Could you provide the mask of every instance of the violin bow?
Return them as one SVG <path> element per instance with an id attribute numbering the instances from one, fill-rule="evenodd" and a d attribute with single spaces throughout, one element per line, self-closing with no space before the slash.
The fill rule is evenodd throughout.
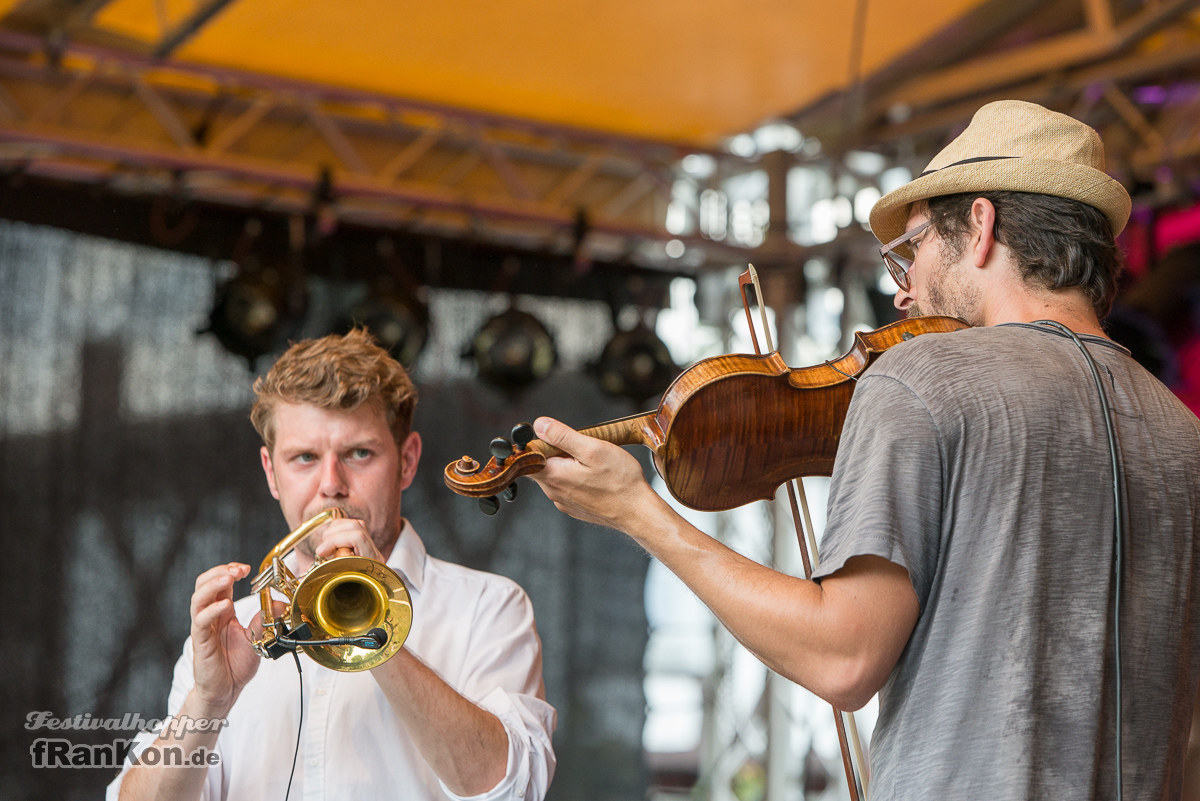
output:
<path id="1" fill-rule="evenodd" d="M 864 801 L 869 778 L 862 769 L 865 764 L 861 742 L 853 713 L 839 709 L 833 706 L 837 733 L 851 801 Z M 785 483 L 796 532 L 805 578 L 809 580 L 820 561 L 806 495 L 801 480 L 791 479 Z M 759 310 L 767 352 L 773 352 L 775 348 L 773 343 L 756 271 L 751 263 L 739 277 L 739 286 L 752 342 L 757 355 L 763 355 L 755 330 L 748 292 L 752 291 Z"/>

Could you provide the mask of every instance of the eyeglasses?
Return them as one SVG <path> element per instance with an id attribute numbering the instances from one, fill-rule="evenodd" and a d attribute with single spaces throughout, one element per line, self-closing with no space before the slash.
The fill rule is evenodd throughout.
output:
<path id="1" fill-rule="evenodd" d="M 902 247 L 908 249 L 912 240 L 924 232 L 930 225 L 932 221 L 927 221 L 880 248 L 880 253 L 890 274 L 901 290 L 906 291 L 911 287 L 908 274 L 912 267 L 914 260 L 894 251 Z"/>

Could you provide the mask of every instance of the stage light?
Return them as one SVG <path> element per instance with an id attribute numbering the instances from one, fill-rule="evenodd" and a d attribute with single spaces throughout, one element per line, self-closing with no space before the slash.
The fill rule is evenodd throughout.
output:
<path id="1" fill-rule="evenodd" d="M 673 361 L 665 344 L 645 323 L 639 322 L 631 329 L 617 332 L 605 346 L 599 358 L 592 368 L 603 391 L 612 395 L 629 398 L 639 404 L 663 394 L 681 370 Z"/>
<path id="2" fill-rule="evenodd" d="M 238 275 L 218 288 L 208 326 L 199 333 L 212 333 L 225 349 L 246 359 L 253 371 L 257 358 L 283 347 L 299 327 L 306 302 L 306 293 L 287 287 L 276 277 L 268 273 L 254 275 Z"/>
<path id="3" fill-rule="evenodd" d="M 244 246 L 236 256 L 237 272 L 217 288 L 207 327 L 197 333 L 212 333 L 226 350 L 246 359 L 252 371 L 259 357 L 280 349 L 297 333 L 303 321 L 308 301 L 307 288 L 298 268 L 287 262 L 286 257 L 261 257 L 250 249 L 261 232 L 261 224 L 247 224 Z"/>
<path id="4" fill-rule="evenodd" d="M 355 326 L 364 326 L 390 354 L 408 369 L 412 369 L 429 338 L 430 314 L 423 286 L 398 255 L 395 241 L 390 236 L 378 239 L 375 248 L 379 263 L 365 298 L 353 304 L 341 321 L 340 331 L 344 333 Z"/>
<path id="5" fill-rule="evenodd" d="M 557 363 L 557 351 L 555 343 L 547 328 L 532 314 L 513 308 L 509 309 L 486 320 L 463 354 L 464 358 L 470 358 L 475 361 L 480 377 L 492 385 L 507 391 L 519 390 L 548 375 Z"/>
<path id="6" fill-rule="evenodd" d="M 369 297 L 352 309 L 341 327 L 344 332 L 356 325 L 364 326 L 393 357 L 410 370 L 416 362 L 428 339 L 430 318 L 428 306 L 415 293 L 382 287 L 372 291 Z"/>

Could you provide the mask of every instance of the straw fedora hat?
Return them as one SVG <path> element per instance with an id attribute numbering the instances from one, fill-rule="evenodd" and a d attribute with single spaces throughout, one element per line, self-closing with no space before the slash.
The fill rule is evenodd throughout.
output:
<path id="1" fill-rule="evenodd" d="M 1007 100 L 988 103 L 977 111 L 967 128 L 930 162 L 925 172 L 911 182 L 883 196 L 871 209 L 870 228 L 880 242 L 890 242 L 904 233 L 911 203 L 933 197 L 968 192 L 1011 191 L 1044 194 L 1076 200 L 1099 209 L 1108 218 L 1115 237 L 1124 228 L 1131 210 L 1131 199 L 1123 186 L 1104 172 L 1103 145 L 1096 131 L 1073 118 L 1025 101 Z"/>

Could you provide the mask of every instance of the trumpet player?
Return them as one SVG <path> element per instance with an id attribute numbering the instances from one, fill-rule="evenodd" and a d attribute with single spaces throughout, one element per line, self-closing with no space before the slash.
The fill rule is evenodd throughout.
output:
<path id="1" fill-rule="evenodd" d="M 233 586 L 251 573 L 249 564 L 219 564 L 198 576 L 190 603 L 191 631 L 175 670 L 168 703 L 169 723 L 162 733 L 141 736 L 123 770 L 108 788 L 108 799 L 278 799 L 293 798 L 418 799 L 543 799 L 553 774 L 555 710 L 545 701 L 539 641 L 528 596 L 511 580 L 432 558 L 402 513 L 401 496 L 414 480 L 421 453 L 421 437 L 411 426 L 417 393 L 405 370 L 362 329 L 294 344 L 254 386 L 256 400 L 250 417 L 262 439 L 261 460 L 267 483 L 291 530 L 329 508 L 342 511 L 297 545 L 288 565 L 296 577 L 341 549 L 385 564 L 399 575 L 412 598 L 413 624 L 403 648 L 382 664 L 355 673 L 330 669 L 306 658 L 263 660 L 251 644 L 264 638 L 258 597 L 234 600 Z M 169 745 L 206 758 L 180 768 L 144 756 Z"/>

